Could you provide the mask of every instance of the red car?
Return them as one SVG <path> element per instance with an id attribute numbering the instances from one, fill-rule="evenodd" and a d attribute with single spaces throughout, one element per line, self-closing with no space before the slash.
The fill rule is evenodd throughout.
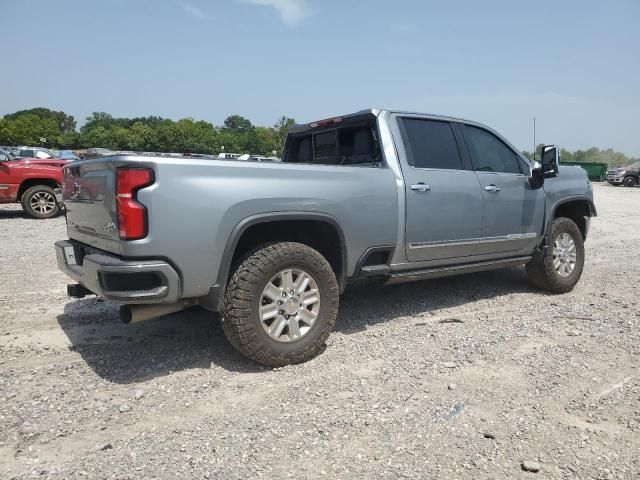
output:
<path id="1" fill-rule="evenodd" d="M 7 151 L 0 149 L 0 204 L 20 202 L 27 213 L 32 217 L 41 219 L 53 217 L 59 213 L 62 197 L 60 187 L 62 183 L 62 166 L 51 165 L 51 161 L 46 160 L 40 161 L 36 159 L 30 160 L 17 160 Z"/>

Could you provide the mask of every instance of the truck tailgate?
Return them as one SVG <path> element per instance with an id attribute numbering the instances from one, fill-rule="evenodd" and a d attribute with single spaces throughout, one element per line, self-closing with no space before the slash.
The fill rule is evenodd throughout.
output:
<path id="1" fill-rule="evenodd" d="M 63 199 L 66 211 L 68 236 L 71 238 L 99 249 L 115 253 L 120 253 L 120 244 L 118 232 L 118 219 L 115 198 L 115 164 L 108 159 L 102 159 L 93 161 L 79 162 L 69 165 L 64 169 L 63 182 Z"/>

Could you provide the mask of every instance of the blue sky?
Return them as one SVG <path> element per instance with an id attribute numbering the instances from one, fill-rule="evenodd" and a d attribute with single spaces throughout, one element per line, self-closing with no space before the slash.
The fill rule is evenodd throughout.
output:
<path id="1" fill-rule="evenodd" d="M 532 149 L 532 116 L 537 118 L 539 142 L 556 143 L 568 148 L 609 147 L 640 157 L 640 0 L 589 1 L 421 0 L 0 0 L 1 37 L 0 114 L 41 105 L 73 114 L 80 122 L 93 111 L 106 111 L 118 116 L 157 115 L 174 119 L 192 117 L 220 124 L 225 117 L 238 112 L 258 124 L 271 124 L 283 113 L 302 122 L 371 107 L 396 108 L 460 116 L 490 124 L 523 149 Z"/>

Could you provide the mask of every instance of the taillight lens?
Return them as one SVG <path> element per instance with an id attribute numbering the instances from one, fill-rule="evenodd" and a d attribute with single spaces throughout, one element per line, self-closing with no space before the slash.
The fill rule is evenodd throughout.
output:
<path id="1" fill-rule="evenodd" d="M 118 216 L 119 236 L 121 240 L 135 240 L 143 238 L 147 235 L 147 215 L 146 208 L 136 201 L 136 191 L 153 183 L 153 171 L 149 169 L 124 167 L 117 169 L 116 186 L 116 203 Z"/>

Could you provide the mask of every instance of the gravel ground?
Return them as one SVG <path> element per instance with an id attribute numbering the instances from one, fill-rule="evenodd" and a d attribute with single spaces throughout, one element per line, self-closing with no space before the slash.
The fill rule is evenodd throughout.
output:
<path id="1" fill-rule="evenodd" d="M 572 293 L 554 297 L 529 288 L 522 268 L 388 287 L 350 289 L 342 299 L 340 319 L 324 353 L 306 364 L 271 370 L 247 362 L 229 346 L 212 314 L 196 309 L 132 327 L 120 323 L 115 306 L 90 298 L 75 301 L 64 296 L 68 279 L 57 270 L 52 242 L 65 238 L 64 218 L 32 221 L 11 205 L 0 208 L 0 465 L 1 478 L 169 478 L 381 478 L 450 479 L 501 478 L 640 479 L 640 344 L 638 298 L 640 291 L 640 190 L 595 185 L 596 201 L 600 215 L 592 224 L 583 279 Z"/>

